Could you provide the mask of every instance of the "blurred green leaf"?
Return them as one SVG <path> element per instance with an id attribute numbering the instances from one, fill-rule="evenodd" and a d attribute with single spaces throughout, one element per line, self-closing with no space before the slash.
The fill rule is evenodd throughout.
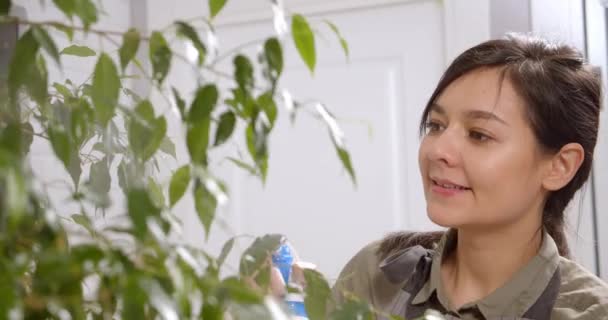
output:
<path id="1" fill-rule="evenodd" d="M 70 127 L 70 131 L 71 137 L 74 143 L 75 148 L 78 149 L 93 135 L 94 118 L 94 111 L 86 99 L 80 99 L 76 105 L 72 110 L 71 120 Z"/>
<path id="2" fill-rule="evenodd" d="M 323 275 L 316 270 L 308 269 L 304 269 L 304 274 L 306 282 L 305 294 L 306 292 L 305 301 L 306 311 L 310 320 L 323 320 L 327 318 L 328 304 L 332 299 L 331 290 L 329 285 Z"/>
<path id="3" fill-rule="evenodd" d="M 73 41 L 74 29 L 71 27 L 64 24 L 55 22 L 52 22 L 48 24 L 50 25 L 50 26 L 64 33 L 67 37 L 69 41 Z"/>
<path id="4" fill-rule="evenodd" d="M 172 86 L 172 91 L 174 98 L 175 102 L 179 112 L 182 119 L 183 121 L 185 118 L 185 102 L 180 96 L 178 91 L 173 87 Z"/>
<path id="5" fill-rule="evenodd" d="M 238 159 L 230 157 L 229 157 L 226 159 L 230 161 L 233 163 L 237 166 L 249 172 L 251 175 L 258 176 L 259 174 L 258 170 L 253 166 L 242 161 Z"/>
<path id="6" fill-rule="evenodd" d="M 275 102 L 271 91 L 268 91 L 258 97 L 257 102 L 265 113 L 270 123 L 270 128 L 273 127 L 277 117 L 278 110 L 277 106 Z"/>
<path id="7" fill-rule="evenodd" d="M 91 165 L 90 173 L 89 178 L 89 182 L 90 190 L 101 196 L 107 195 L 110 190 L 111 184 L 111 178 L 109 170 L 109 165 L 107 157 L 104 157 L 103 159 Z"/>
<path id="8" fill-rule="evenodd" d="M 75 11 L 76 3 L 77 0 L 53 0 L 54 4 L 67 16 L 71 18 L 73 15 Z"/>
<path id="9" fill-rule="evenodd" d="M 160 210 L 153 202 L 145 189 L 130 189 L 127 195 L 128 211 L 134 230 L 134 235 L 140 239 L 143 239 L 147 233 L 147 221 L 148 217 L 155 217 L 160 214 Z"/>
<path id="10" fill-rule="evenodd" d="M 115 64 L 112 60 L 106 53 L 102 53 L 95 67 L 92 85 L 92 98 L 95 108 L 96 117 L 104 128 L 114 115 L 115 109 L 118 103 L 121 84 Z"/>
<path id="11" fill-rule="evenodd" d="M 184 194 L 190 182 L 190 165 L 184 165 L 177 170 L 173 175 L 170 184 L 169 189 L 170 207 L 174 206 L 181 198 Z"/>
<path id="12" fill-rule="evenodd" d="M 161 151 L 171 156 L 175 159 L 177 159 L 176 154 L 176 149 L 175 145 L 168 136 L 165 136 L 162 141 L 160 145 L 160 151 Z"/>
<path id="13" fill-rule="evenodd" d="M 37 26 L 33 26 L 32 31 L 35 39 L 40 45 L 55 61 L 57 65 L 61 65 L 60 59 L 58 50 L 54 42 L 44 28 Z"/>
<path id="14" fill-rule="evenodd" d="M 264 54 L 267 61 L 271 69 L 274 73 L 273 78 L 277 78 L 281 75 L 283 68 L 283 54 L 281 45 L 277 38 L 273 38 L 267 39 L 264 45 Z"/>
<path id="15" fill-rule="evenodd" d="M 279 248 L 283 236 L 278 234 L 269 234 L 262 237 L 257 237 L 254 241 L 242 254 L 239 267 L 239 273 L 243 276 L 250 276 L 261 269 L 264 264 L 268 263 L 271 255 L 274 252 Z"/>
<path id="16" fill-rule="evenodd" d="M 34 130 L 32 126 L 29 122 L 28 122 L 21 124 L 21 129 L 22 133 L 21 137 L 22 139 L 21 144 L 21 148 L 22 154 L 28 154 L 32 143 L 33 141 L 33 136 Z"/>
<path id="17" fill-rule="evenodd" d="M 156 206 L 160 208 L 164 207 L 165 203 L 165 199 L 162 188 L 156 181 L 153 177 L 149 177 L 148 180 L 148 185 L 149 193 L 153 202 L 154 202 Z"/>
<path id="18" fill-rule="evenodd" d="M 200 39 L 198 34 L 192 26 L 185 22 L 181 21 L 175 22 L 177 29 L 177 35 L 185 38 L 189 40 L 197 51 L 198 55 L 197 61 L 199 66 L 203 64 L 206 57 L 207 51 L 206 47 Z"/>
<path id="19" fill-rule="evenodd" d="M 96 7 L 91 0 L 75 0 L 74 12 L 80 19 L 85 28 L 88 29 L 90 25 L 96 23 L 98 19 L 98 12 Z"/>
<path id="20" fill-rule="evenodd" d="M 252 289 L 245 283 L 241 280 L 236 277 L 229 277 L 221 281 L 220 292 L 227 295 L 231 300 L 238 304 L 259 304 L 263 302 L 263 297 Z"/>
<path id="21" fill-rule="evenodd" d="M 15 49 L 9 68 L 8 79 L 9 91 L 12 99 L 16 99 L 17 92 L 21 87 L 25 87 L 29 95 L 40 105 L 44 105 L 47 100 L 48 75 L 46 70 L 46 66 L 42 57 L 37 59 L 39 44 L 34 35 L 31 28 L 21 36 L 17 42 Z"/>
<path id="22" fill-rule="evenodd" d="M 69 55 L 81 57 L 86 57 L 95 56 L 96 52 L 87 46 L 71 45 L 62 50 L 60 53 L 61 54 L 65 55 Z"/>
<path id="23" fill-rule="evenodd" d="M 28 194 L 26 186 L 26 182 L 24 177 L 21 173 L 14 169 L 10 169 L 6 175 L 6 184 L 7 188 L 5 196 L 5 205 L 8 210 L 8 216 L 12 215 L 14 217 L 21 217 L 25 213 L 26 205 L 28 201 Z"/>
<path id="24" fill-rule="evenodd" d="M 128 132 L 129 142 L 132 149 L 136 156 L 145 161 L 152 157 L 159 148 L 162 141 L 165 137 L 167 126 L 165 118 L 162 115 L 155 119 L 153 107 L 148 100 L 145 100 L 140 103 L 137 106 L 129 124 Z M 141 137 L 147 137 L 144 139 Z"/>
<path id="25" fill-rule="evenodd" d="M 81 164 L 81 160 L 79 156 L 76 151 L 75 152 L 71 152 L 69 165 L 67 169 L 69 174 L 72 179 L 75 189 L 78 190 L 80 178 L 82 171 Z"/>
<path id="26" fill-rule="evenodd" d="M 357 178 L 353 167 L 351 161 L 350 156 L 347 150 L 341 147 L 340 147 L 336 144 L 334 144 L 337 153 L 344 167 L 347 171 L 352 180 L 354 185 L 357 185 Z"/>
<path id="27" fill-rule="evenodd" d="M 216 105 L 218 100 L 218 90 L 216 86 L 212 84 L 204 86 L 198 89 L 189 111 L 188 116 L 188 121 L 191 123 L 197 123 L 206 119 L 210 117 L 212 112 Z"/>
<path id="28" fill-rule="evenodd" d="M 225 261 L 228 255 L 232 249 L 234 245 L 235 240 L 234 236 L 224 243 L 219 256 L 217 259 L 217 263 L 219 269 Z"/>
<path id="29" fill-rule="evenodd" d="M 193 125 L 188 129 L 187 134 L 186 141 L 188 149 L 192 162 L 198 164 L 205 166 L 207 165 L 207 151 L 209 140 L 210 119 L 207 119 Z"/>
<path id="30" fill-rule="evenodd" d="M 233 132 L 235 127 L 236 121 L 236 115 L 231 111 L 225 111 L 220 117 L 216 132 L 214 146 L 218 146 L 222 144 L 229 139 Z"/>
<path id="31" fill-rule="evenodd" d="M 149 301 L 146 293 L 139 285 L 138 275 L 132 273 L 125 275 L 126 286 L 122 291 L 123 306 L 122 310 L 121 319 L 140 319 L 145 318 L 145 310 Z"/>
<path id="32" fill-rule="evenodd" d="M 63 163 L 66 169 L 70 166 L 70 155 L 72 148 L 68 134 L 63 128 L 57 127 L 51 127 L 48 129 L 48 133 L 52 148 L 56 155 Z"/>
<path id="33" fill-rule="evenodd" d="M 213 18 L 221 11 L 225 4 L 226 4 L 227 0 L 208 0 L 211 18 Z"/>
<path id="34" fill-rule="evenodd" d="M 153 72 L 153 76 L 156 81 L 160 84 L 163 82 L 169 71 L 172 55 L 172 53 L 164 37 L 160 32 L 157 31 L 152 33 L 150 40 L 149 54 Z"/>
<path id="35" fill-rule="evenodd" d="M 65 86 L 59 83 L 55 82 L 54 84 L 53 82 L 53 86 L 57 91 L 59 93 L 65 98 L 69 98 L 74 96 L 73 95 L 71 91 Z"/>
<path id="36" fill-rule="evenodd" d="M 128 64 L 135 56 L 139 47 L 140 41 L 140 34 L 136 29 L 132 28 L 127 31 L 127 32 L 123 34 L 123 40 L 122 45 L 119 50 L 119 53 L 121 68 L 124 71 Z"/>
<path id="37" fill-rule="evenodd" d="M 217 205 L 217 200 L 215 197 L 207 188 L 203 183 L 199 181 L 195 184 L 194 193 L 195 208 L 204 227 L 205 231 L 205 238 L 208 239 L 211 226 L 214 219 Z"/>
<path id="38" fill-rule="evenodd" d="M 324 21 L 336 35 L 338 38 L 346 57 L 349 58 L 350 56 L 349 46 L 347 41 L 344 38 L 336 25 L 330 21 L 326 20 L 324 20 Z"/>
<path id="39" fill-rule="evenodd" d="M 35 64 L 37 51 L 38 53 L 39 45 L 33 35 L 31 28 L 23 34 L 18 40 L 15 49 L 11 62 L 9 66 L 8 83 L 11 90 L 11 95 L 14 97 L 19 88 L 29 80 L 27 77 L 29 72 L 23 70 L 28 70 Z"/>
<path id="40" fill-rule="evenodd" d="M 292 17 L 292 35 L 296 48 L 302 59 L 308 67 L 313 74 L 316 63 L 316 54 L 314 33 L 313 32 L 304 16 L 297 14 Z"/>
<path id="41" fill-rule="evenodd" d="M 8 15 L 10 11 L 11 5 L 11 1 L 9 0 L 0 0 L 0 15 Z M 4 314 L 6 314 L 5 312 Z"/>
<path id="42" fill-rule="evenodd" d="M 254 85 L 253 66 L 250 61 L 246 56 L 242 55 L 237 55 L 234 59 L 233 63 L 235 68 L 234 76 L 239 86 L 240 87 L 247 91 L 252 89 Z"/>
<path id="43" fill-rule="evenodd" d="M 92 222 L 89 217 L 84 214 L 73 214 L 71 217 L 73 221 L 83 227 L 88 231 L 90 235 L 94 235 L 95 233 L 94 228 L 93 230 Z"/>
<path id="44" fill-rule="evenodd" d="M 258 120 L 256 120 L 248 126 L 245 133 L 246 133 L 247 148 L 259 171 L 263 182 L 265 181 L 267 173 L 268 161 L 268 157 L 267 138 L 268 130 L 263 123 Z"/>

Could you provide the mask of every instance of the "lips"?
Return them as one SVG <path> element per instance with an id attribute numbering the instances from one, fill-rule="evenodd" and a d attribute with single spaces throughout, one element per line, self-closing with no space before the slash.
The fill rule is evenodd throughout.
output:
<path id="1" fill-rule="evenodd" d="M 462 191 L 471 190 L 470 188 L 453 182 L 449 180 L 431 177 L 431 180 L 434 186 L 440 187 L 447 190 L 453 190 L 457 191 L 460 190 Z"/>

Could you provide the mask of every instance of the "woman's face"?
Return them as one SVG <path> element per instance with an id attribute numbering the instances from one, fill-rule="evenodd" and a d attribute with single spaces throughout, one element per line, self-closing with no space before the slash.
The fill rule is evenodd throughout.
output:
<path id="1" fill-rule="evenodd" d="M 500 69 L 481 69 L 469 73 L 451 83 L 436 100 L 429 115 L 426 133 L 419 150 L 419 163 L 423 182 L 428 214 L 432 221 L 444 227 L 463 228 L 485 228 L 502 226 L 518 222 L 523 217 L 539 216 L 545 194 L 542 184 L 542 173 L 549 160 L 541 151 L 526 117 L 524 101 L 516 93 L 507 75 L 501 82 Z"/>

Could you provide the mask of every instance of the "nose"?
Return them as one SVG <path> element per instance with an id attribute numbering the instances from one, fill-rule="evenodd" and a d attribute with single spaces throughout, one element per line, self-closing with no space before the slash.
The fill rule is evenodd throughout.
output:
<path id="1" fill-rule="evenodd" d="M 452 167 L 457 165 L 460 158 L 461 147 L 459 142 L 458 135 L 452 130 L 446 129 L 435 135 L 426 137 L 424 143 L 427 143 L 427 156 L 430 161 L 440 163 L 449 167 Z"/>

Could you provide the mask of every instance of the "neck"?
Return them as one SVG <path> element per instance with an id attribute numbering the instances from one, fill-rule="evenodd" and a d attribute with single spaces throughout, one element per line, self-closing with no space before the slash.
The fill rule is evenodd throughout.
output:
<path id="1" fill-rule="evenodd" d="M 542 240 L 542 228 L 538 227 L 531 228 L 504 228 L 489 230 L 469 229 L 463 228 L 458 230 L 458 237 L 456 249 L 442 264 L 442 281 L 450 299 L 450 304 L 456 309 L 466 303 L 481 299 L 505 284 L 517 271 L 528 263 L 539 251 Z M 538 224 L 529 224 L 534 226 Z"/>

